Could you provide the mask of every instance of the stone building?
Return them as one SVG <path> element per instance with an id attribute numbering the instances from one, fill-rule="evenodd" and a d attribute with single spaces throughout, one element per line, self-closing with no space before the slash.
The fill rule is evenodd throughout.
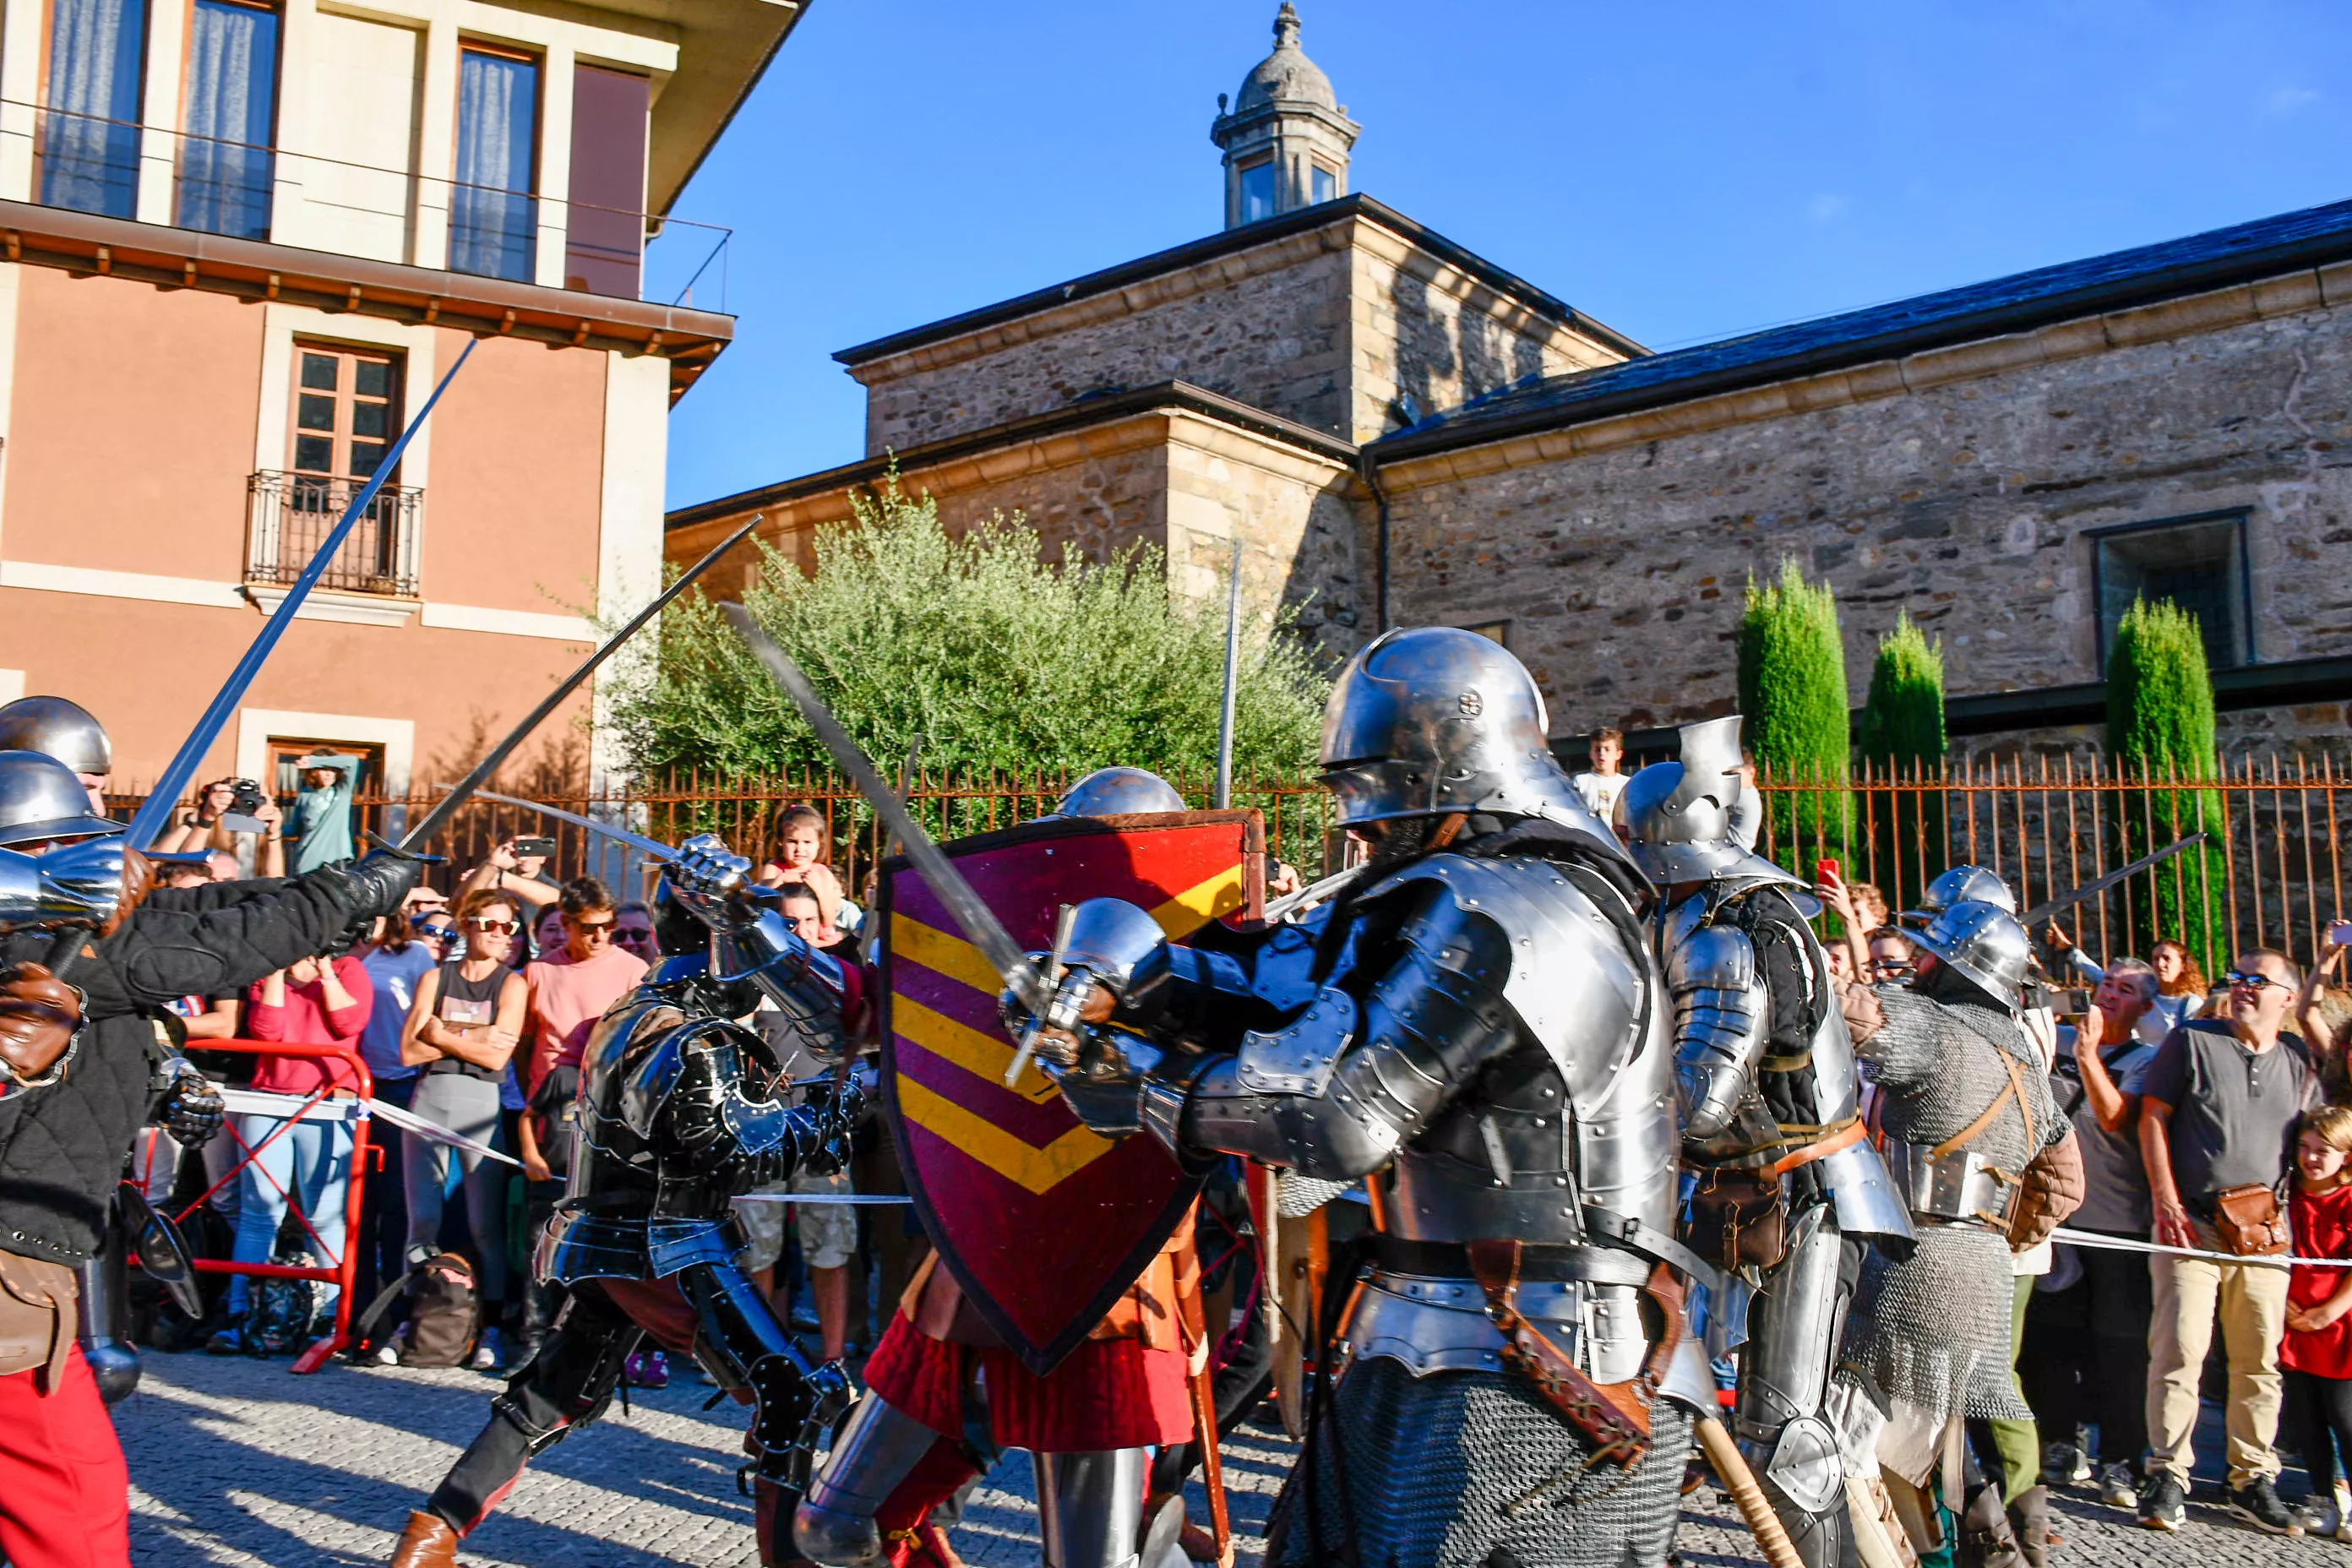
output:
<path id="1" fill-rule="evenodd" d="M 1213 125 L 1228 167 L 1223 233 L 838 353 L 868 394 L 867 453 L 859 462 L 671 514 L 670 553 L 690 559 L 735 520 L 764 510 L 770 541 L 792 556 L 892 463 L 954 523 L 1019 507 L 1049 536 L 1098 549 L 1140 536 L 1163 546 L 1181 592 L 1214 595 L 1234 540 L 1254 604 L 1290 603 L 1308 632 L 1336 654 L 1387 624 L 1454 623 L 1498 636 L 1537 672 L 1563 746 L 1603 723 L 1641 731 L 1729 710 L 1732 638 L 1746 583 L 1790 557 L 1837 589 L 1857 702 L 1876 638 L 1905 609 L 1944 642 L 1955 739 L 1964 747 L 2066 742 L 2104 713 L 2101 660 L 2116 618 L 2138 595 L 2170 597 L 2200 612 L 2232 740 L 2341 740 L 2352 686 L 2352 507 L 2339 447 L 2352 432 L 2352 202 L 1700 346 L 1656 353 L 1345 184 L 1356 128 L 1299 46 L 1297 13 L 1283 5 L 1275 47 Z"/>

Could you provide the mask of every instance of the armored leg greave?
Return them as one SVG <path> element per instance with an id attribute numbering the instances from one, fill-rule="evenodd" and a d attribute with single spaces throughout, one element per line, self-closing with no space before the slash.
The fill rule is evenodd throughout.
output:
<path id="1" fill-rule="evenodd" d="M 1749 1314 L 1749 1339 L 1744 1350 L 1735 1416 L 1737 1436 L 1808 1568 L 1832 1568 L 1839 1562 L 1844 1522 L 1843 1473 L 1836 1431 L 1823 1414 L 1829 1382 L 1859 1269 L 1858 1250 L 1841 1236 L 1832 1205 L 1816 1201 L 1794 1219 L 1788 1252 L 1769 1274 Z"/>
<path id="2" fill-rule="evenodd" d="M 425 1509 L 463 1535 L 477 1527 L 516 1484 L 527 1461 L 602 1415 L 643 1331 L 597 1290 L 575 1292 L 537 1355 L 509 1380 L 506 1393 L 492 1401 L 492 1416 L 426 1501 Z"/>
<path id="3" fill-rule="evenodd" d="M 1144 1489 L 1149 1467 L 1150 1450 L 1139 1447 L 1076 1453 L 1034 1455 L 1034 1461 L 1043 1539 L 1042 1561 L 1045 1568 L 1139 1568 L 1139 1542 L 1143 1521 Z"/>
<path id="4" fill-rule="evenodd" d="M 827 1568 L 850 1568 L 881 1560 L 883 1552 L 877 1512 L 940 1438 L 937 1434 L 869 1390 L 837 1436 L 823 1471 L 813 1480 L 793 1521 L 794 1545 L 804 1555 Z"/>
<path id="5" fill-rule="evenodd" d="M 793 1503 L 807 1485 L 811 1461 L 820 1432 L 846 1407 L 849 1391 L 846 1377 L 836 1364 L 813 1368 L 793 1342 L 758 1288 L 732 1264 L 691 1264 L 677 1276 L 678 1285 L 698 1317 L 696 1356 L 729 1390 L 749 1389 L 756 1403 L 752 1432 L 758 1453 L 749 1470 L 790 1492 Z"/>

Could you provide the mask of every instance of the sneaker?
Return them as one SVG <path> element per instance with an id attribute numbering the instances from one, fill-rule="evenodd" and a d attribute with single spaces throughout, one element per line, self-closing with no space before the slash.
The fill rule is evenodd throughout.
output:
<path id="1" fill-rule="evenodd" d="M 497 1371 L 500 1364 L 499 1331 L 494 1327 L 484 1330 L 468 1364 L 472 1370 L 482 1372 Z"/>
<path id="2" fill-rule="evenodd" d="M 2225 1505 L 2228 1510 L 2262 1530 L 2279 1534 L 2296 1536 L 2305 1532 L 2295 1517 L 2278 1496 L 2273 1479 L 2262 1476 L 2242 1487 L 2232 1487 L 2228 1489 Z"/>
<path id="3" fill-rule="evenodd" d="M 2341 1521 L 2334 1498 L 2315 1494 L 2305 1499 L 2294 1510 L 2294 1520 L 2305 1535 L 2323 1538 L 2333 1537 L 2337 1533 Z"/>
<path id="4" fill-rule="evenodd" d="M 246 1347 L 240 1331 L 235 1328 L 227 1328 L 214 1333 L 207 1342 L 205 1347 L 207 1353 L 217 1355 L 232 1355 L 245 1353 Z"/>
<path id="5" fill-rule="evenodd" d="M 665 1352 L 656 1348 L 634 1352 L 625 1363 L 624 1382 L 631 1388 L 660 1389 L 667 1387 L 670 1373 Z"/>
<path id="6" fill-rule="evenodd" d="M 2186 1490 L 2178 1478 L 2167 1470 L 2153 1473 L 2140 1496 L 2138 1509 L 2140 1523 L 2148 1528 L 2172 1532 L 2180 1530 L 2185 1522 Z"/>
<path id="7" fill-rule="evenodd" d="M 370 1359 L 377 1365 L 387 1366 L 399 1365 L 400 1352 L 396 1343 L 388 1342 L 376 1349 Z"/>
<path id="8" fill-rule="evenodd" d="M 2107 1506 L 2126 1510 L 2136 1510 L 2138 1506 L 2137 1481 L 2131 1466 L 2123 1462 L 2111 1462 L 2101 1468 L 2098 1479 L 2098 1484 L 2101 1501 Z"/>
<path id="9" fill-rule="evenodd" d="M 2079 1485 L 2089 1480 L 2093 1473 L 2087 1456 L 2074 1443 L 2053 1442 L 2044 1446 L 2041 1468 L 2042 1475 L 2051 1484 Z"/>

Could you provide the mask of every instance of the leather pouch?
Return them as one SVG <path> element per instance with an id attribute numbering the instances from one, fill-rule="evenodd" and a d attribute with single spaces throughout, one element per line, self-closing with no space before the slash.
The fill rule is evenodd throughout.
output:
<path id="1" fill-rule="evenodd" d="M 1744 1265 L 1768 1270 L 1780 1261 L 1786 1253 L 1785 1207 L 1779 1178 L 1759 1172 L 1733 1169 L 1713 1169 L 1703 1173 L 1688 1202 L 1685 1244 L 1728 1272 Z"/>
<path id="2" fill-rule="evenodd" d="M 2255 1257 L 2285 1254 L 2291 1247 L 2289 1224 L 2273 1188 L 2262 1185 L 2246 1185 L 2222 1191 L 2214 1197 L 2214 1224 L 2223 1249 L 2237 1257 Z"/>
<path id="3" fill-rule="evenodd" d="M 74 1270 L 63 1265 L 0 1251 L 0 1376 L 37 1370 L 39 1389 L 44 1394 L 55 1389 L 75 1339 L 79 1282 Z"/>

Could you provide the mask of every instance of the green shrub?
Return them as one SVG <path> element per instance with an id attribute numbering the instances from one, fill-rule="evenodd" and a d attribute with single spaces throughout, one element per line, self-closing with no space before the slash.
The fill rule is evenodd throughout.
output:
<path id="1" fill-rule="evenodd" d="M 1225 595 L 1201 605 L 1171 595 L 1160 553 L 1139 544 L 1090 563 L 1071 544 L 1051 559 L 1022 515 L 1000 516 L 951 538 L 931 497 L 909 498 L 892 477 L 872 497 L 855 497 L 855 519 L 815 534 L 813 574 L 771 550 L 743 602 L 807 673 L 850 735 L 888 773 L 919 735 L 927 774 L 1073 775 L 1115 763 L 1198 780 L 1213 772 L 1219 728 Z M 656 658 L 621 679 L 611 698 L 612 729 L 631 773 L 651 778 L 679 773 L 764 777 L 833 765 L 817 738 L 745 649 L 713 603 L 694 593 L 662 616 Z M 1291 776 L 1314 763 L 1328 680 L 1282 617 L 1244 638 L 1234 742 L 1236 778 Z"/>
<path id="2" fill-rule="evenodd" d="M 1913 778 L 1932 774 L 1948 754 L 1943 702 L 1944 674 L 1940 640 L 1931 642 L 1905 612 L 1879 642 L 1862 716 L 1859 750 L 1878 778 Z M 1897 909 L 1911 900 L 1945 865 L 1945 816 L 1941 797 L 1925 791 L 1890 791 L 1867 796 L 1868 844 L 1862 861 L 1867 874 Z"/>
<path id="3" fill-rule="evenodd" d="M 1751 579 L 1738 639 L 1738 692 L 1747 743 L 1763 772 L 1777 779 L 1823 786 L 1779 795 L 1771 815 L 1771 854 L 1782 864 L 1806 872 L 1816 857 L 1844 858 L 1849 838 L 1850 716 L 1843 658 L 1834 598 L 1828 585 L 1808 584 L 1794 561 L 1784 561 L 1779 582 L 1759 588 Z"/>
<path id="4" fill-rule="evenodd" d="M 2156 780 L 2207 781 L 2219 775 L 2213 690 L 2196 616 L 2168 601 L 2136 603 L 2120 620 L 2107 660 L 2108 751 L 2126 773 Z M 2216 845 L 2224 824 L 2221 796 L 2215 790 L 2160 789 L 2149 794 L 2124 792 L 2116 813 L 2123 858 L 2131 860 L 2203 828 L 2215 837 L 2132 879 L 2126 897 L 2130 912 L 2129 951 L 2144 954 L 2158 939 L 2184 940 L 2210 975 L 2228 958 L 2229 930 L 2221 910 L 2225 865 Z"/>

